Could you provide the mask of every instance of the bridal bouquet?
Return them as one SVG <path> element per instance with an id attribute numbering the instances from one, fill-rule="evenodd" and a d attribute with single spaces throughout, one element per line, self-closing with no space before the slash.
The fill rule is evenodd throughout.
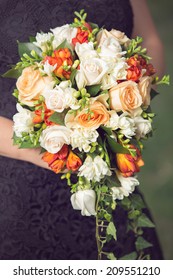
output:
<path id="1" fill-rule="evenodd" d="M 113 29 L 109 31 L 94 24 L 86 22 L 86 14 L 84 10 L 75 13 L 76 17 L 73 23 L 52 29 L 47 33 L 37 33 L 36 37 L 30 37 L 30 42 L 24 43 L 18 42 L 19 52 L 21 60 L 3 76 L 17 78 L 16 88 L 13 94 L 17 100 L 17 112 L 14 116 L 14 143 L 21 148 L 31 148 L 42 147 L 43 159 L 55 173 L 63 173 L 61 179 L 66 179 L 71 191 L 71 204 L 74 209 L 81 210 L 81 214 L 87 216 L 94 215 L 96 219 L 96 238 L 99 260 L 105 256 L 109 259 L 116 259 L 115 253 L 104 249 L 107 243 L 114 239 L 116 242 L 116 223 L 113 219 L 112 213 L 118 204 L 127 211 L 128 219 L 128 229 L 135 232 L 136 240 L 135 245 L 137 250 L 124 257 L 128 259 L 145 258 L 144 249 L 153 245 L 143 238 L 143 227 L 153 227 L 154 225 L 142 211 L 145 206 L 140 195 L 133 193 L 139 182 L 136 175 L 144 164 L 141 153 L 143 146 L 142 141 L 152 135 L 152 123 L 154 114 L 151 110 L 150 104 L 151 100 L 157 93 L 152 89 L 152 85 L 157 83 L 168 83 L 168 77 L 164 76 L 162 80 L 158 80 L 153 65 L 149 63 L 150 59 L 147 55 L 146 50 L 141 47 L 142 38 L 138 37 L 131 40 L 123 33 L 118 30 Z"/>

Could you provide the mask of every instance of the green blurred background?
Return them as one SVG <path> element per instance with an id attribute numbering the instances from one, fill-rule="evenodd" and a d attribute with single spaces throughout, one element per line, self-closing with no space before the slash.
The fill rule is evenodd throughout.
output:
<path id="1" fill-rule="evenodd" d="M 145 161 L 145 165 L 141 170 L 139 178 L 141 182 L 141 189 L 144 194 L 147 204 L 148 204 L 155 222 L 165 259 L 169 259 L 173 260 L 173 78 L 172 80 L 173 71 L 173 1 L 167 0 L 160 0 L 154 1 L 148 0 L 148 4 L 155 23 L 165 48 L 166 74 L 169 74 L 171 79 L 170 86 L 159 86 L 158 90 L 161 94 L 155 98 L 152 103 L 152 109 L 156 114 L 154 121 L 154 126 L 156 129 L 153 137 L 148 140 L 145 144 L 145 149 L 143 152 L 143 156 Z"/>

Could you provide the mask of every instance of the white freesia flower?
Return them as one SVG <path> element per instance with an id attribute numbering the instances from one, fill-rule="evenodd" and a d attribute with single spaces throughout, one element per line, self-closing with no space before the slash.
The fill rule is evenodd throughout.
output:
<path id="1" fill-rule="evenodd" d="M 43 69 L 40 69 L 40 72 L 49 76 L 52 76 L 53 71 L 56 69 L 57 65 L 58 64 L 52 65 L 50 65 L 48 61 L 46 61 L 43 66 Z"/>
<path id="2" fill-rule="evenodd" d="M 66 24 L 64 25 L 50 30 L 53 32 L 54 36 L 53 45 L 54 50 L 55 49 L 65 40 L 67 40 L 67 42 L 71 44 L 73 38 L 75 38 L 77 33 L 77 28 L 72 27 L 68 24 Z"/>
<path id="3" fill-rule="evenodd" d="M 89 152 L 91 148 L 90 144 L 93 142 L 97 142 L 96 141 L 99 135 L 97 131 L 98 130 L 94 130 L 82 128 L 77 128 L 73 130 L 72 129 L 71 136 L 71 140 L 70 140 L 72 147 L 72 149 L 78 148 L 80 152 L 84 151 L 85 153 Z"/>
<path id="4" fill-rule="evenodd" d="M 80 190 L 73 194 L 72 193 L 71 200 L 71 201 L 73 209 L 77 210 L 81 210 L 81 214 L 84 216 L 87 216 L 96 215 L 95 205 L 96 199 L 96 195 L 94 191 L 95 190 L 88 189 L 86 190 Z"/>
<path id="5" fill-rule="evenodd" d="M 109 168 L 107 164 L 103 160 L 100 156 L 97 156 L 93 159 L 89 156 L 88 155 L 84 162 L 82 166 L 79 168 L 79 172 L 78 176 L 83 176 L 89 180 L 89 181 L 93 180 L 98 182 L 107 175 L 107 176 L 111 176 L 112 173 Z"/>
<path id="6" fill-rule="evenodd" d="M 128 138 L 130 138 L 135 135 L 135 131 L 136 129 L 134 119 L 130 118 L 131 117 L 127 114 L 129 113 L 124 113 L 119 116 L 116 112 L 112 110 L 110 113 L 111 116 L 107 125 L 109 127 L 113 130 L 121 129 L 120 130 L 120 132 Z"/>
<path id="7" fill-rule="evenodd" d="M 55 111 L 60 113 L 64 111 L 64 109 L 69 108 L 70 108 L 74 110 L 78 109 L 80 107 L 77 100 L 74 96 L 74 93 L 77 91 L 73 88 L 71 88 L 71 84 L 70 81 L 63 81 L 53 89 L 51 90 L 45 90 L 43 94 L 44 98 L 45 96 L 45 101 L 47 108 Z"/>
<path id="8" fill-rule="evenodd" d="M 55 125 L 53 126 L 47 127 L 46 129 L 42 131 L 39 141 L 40 141 L 40 145 L 46 150 L 51 153 L 54 154 L 61 150 L 62 146 L 65 144 L 69 145 L 70 143 L 70 138 L 71 130 L 67 128 L 64 126 Z"/>
<path id="9" fill-rule="evenodd" d="M 101 83 L 102 80 L 105 74 L 107 73 L 108 69 L 109 69 L 107 63 L 102 60 L 98 58 L 89 58 L 91 59 L 83 60 L 82 61 L 80 65 L 80 69 L 77 73 L 76 76 L 76 80 L 78 88 L 80 89 L 86 86 L 87 85 L 95 85 Z"/>
<path id="10" fill-rule="evenodd" d="M 33 125 L 34 127 L 33 121 L 34 113 L 24 108 L 18 103 L 17 103 L 16 107 L 18 112 L 13 116 L 14 126 L 13 124 L 13 129 L 17 137 L 22 137 L 22 132 L 31 133 L 29 132 L 33 131 Z"/>
<path id="11" fill-rule="evenodd" d="M 48 32 L 50 33 L 37 33 L 36 36 L 36 42 L 32 42 L 37 46 L 44 52 L 48 51 L 50 48 L 50 44 L 53 40 L 53 36 L 54 37 L 52 33 Z"/>
<path id="12" fill-rule="evenodd" d="M 138 139 L 142 138 L 146 138 L 145 137 L 152 129 L 151 122 L 149 120 L 145 119 L 140 116 L 138 116 L 134 118 L 134 120 L 136 128 L 136 138 Z"/>
<path id="13" fill-rule="evenodd" d="M 87 43 L 79 44 L 81 43 L 76 43 L 75 50 L 80 60 L 80 61 L 86 59 L 96 57 L 98 57 L 98 53 L 97 52 L 94 48 L 94 44 L 91 42 Z"/>
<path id="14" fill-rule="evenodd" d="M 113 187 L 112 190 L 113 199 L 115 200 L 117 199 L 121 200 L 125 197 L 128 197 L 135 189 L 135 187 L 139 185 L 139 181 L 134 177 L 124 177 L 118 172 L 116 172 L 117 177 L 121 184 L 121 187 Z"/>
<path id="15" fill-rule="evenodd" d="M 134 120 L 132 118 L 131 119 L 127 113 L 124 113 L 120 115 L 119 120 L 118 127 L 119 125 L 120 131 L 120 132 L 128 138 L 130 138 L 135 135 L 135 129 L 136 131 Z"/>

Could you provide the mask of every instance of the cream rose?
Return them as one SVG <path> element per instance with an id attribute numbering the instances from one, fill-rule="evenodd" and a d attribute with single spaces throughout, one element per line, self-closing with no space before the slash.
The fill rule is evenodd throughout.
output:
<path id="1" fill-rule="evenodd" d="M 71 130 L 63 126 L 54 125 L 54 126 L 47 127 L 42 133 L 39 140 L 41 147 L 42 147 L 48 151 L 50 153 L 54 154 L 61 150 L 62 146 L 65 144 L 69 145 L 70 143 L 70 138 Z"/>
<path id="2" fill-rule="evenodd" d="M 99 47 L 103 44 L 106 39 L 111 37 L 117 40 L 120 44 L 124 44 L 130 42 L 130 39 L 125 35 L 126 34 L 118 30 L 114 29 L 113 28 L 110 32 L 105 29 L 102 29 L 97 35 L 96 39 L 98 44 L 98 48 Z"/>
<path id="3" fill-rule="evenodd" d="M 145 76 L 141 78 L 139 83 L 138 85 L 140 93 L 142 97 L 143 105 L 147 107 L 150 105 L 150 101 L 151 97 L 150 96 L 151 86 L 152 78 L 147 76 Z"/>
<path id="4" fill-rule="evenodd" d="M 101 83 L 102 79 L 107 72 L 109 68 L 106 62 L 98 58 L 89 58 L 91 59 L 83 60 L 80 65 L 80 69 L 77 74 L 76 76 L 76 80 L 78 88 L 81 89 L 81 88 L 86 86 L 87 85 L 95 85 Z"/>
<path id="5" fill-rule="evenodd" d="M 124 44 L 130 42 L 130 40 L 125 34 L 125 33 L 115 29 L 112 29 L 110 32 L 110 33 L 114 38 L 118 40 L 120 44 Z"/>
<path id="6" fill-rule="evenodd" d="M 49 88 L 53 87 L 53 79 L 50 77 L 48 76 L 42 77 L 39 70 L 35 70 L 33 66 L 31 66 L 26 68 L 22 71 L 22 75 L 18 78 L 16 85 L 19 92 L 19 101 L 29 106 L 34 106 L 34 101 L 38 100 L 38 99 L 43 93 L 43 92 L 47 86 Z"/>
<path id="7" fill-rule="evenodd" d="M 111 109 L 113 109 L 118 112 L 121 111 L 133 113 L 133 111 L 139 108 L 142 104 L 142 98 L 139 91 L 138 86 L 135 82 L 131 81 L 125 81 L 113 87 L 109 90 L 110 101 L 110 105 Z"/>

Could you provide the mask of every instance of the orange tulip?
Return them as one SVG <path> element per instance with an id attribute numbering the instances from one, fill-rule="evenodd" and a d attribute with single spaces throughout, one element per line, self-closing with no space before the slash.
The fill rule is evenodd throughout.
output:
<path id="1" fill-rule="evenodd" d="M 133 156 L 129 154 L 123 154 L 117 153 L 116 156 L 116 160 L 117 166 L 120 171 L 124 177 L 129 177 L 135 175 L 133 174 L 140 171 L 140 167 L 144 165 L 144 161 L 143 161 L 140 153 L 138 149 L 135 147 L 131 145 L 131 149 L 132 148 L 136 150 L 136 156 Z"/>
<path id="2" fill-rule="evenodd" d="M 50 166 L 53 171 L 57 174 L 61 172 L 64 168 L 65 164 L 65 161 L 61 160 L 62 159 L 58 159 L 54 161 Z"/>
<path id="3" fill-rule="evenodd" d="M 63 145 L 63 146 L 60 151 L 55 154 L 54 154 L 47 152 L 44 153 L 43 158 L 42 156 L 43 161 L 47 162 L 49 166 L 56 160 L 58 159 L 62 160 L 66 160 L 68 153 L 68 145 Z"/>
<path id="4" fill-rule="evenodd" d="M 80 167 L 82 164 L 82 162 L 80 158 L 75 154 L 71 151 L 70 152 L 67 159 L 66 165 L 67 169 L 74 171 L 77 171 Z"/>

